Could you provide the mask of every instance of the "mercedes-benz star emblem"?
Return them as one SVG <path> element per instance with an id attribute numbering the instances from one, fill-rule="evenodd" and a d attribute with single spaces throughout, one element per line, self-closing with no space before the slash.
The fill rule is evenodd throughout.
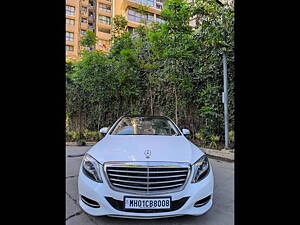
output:
<path id="1" fill-rule="evenodd" d="M 150 158 L 151 154 L 151 151 L 149 150 L 145 150 L 144 155 L 145 153 L 146 158 Z"/>

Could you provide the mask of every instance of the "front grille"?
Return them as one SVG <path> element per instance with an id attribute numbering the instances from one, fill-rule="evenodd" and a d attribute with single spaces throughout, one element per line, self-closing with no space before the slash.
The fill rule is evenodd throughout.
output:
<path id="1" fill-rule="evenodd" d="M 124 192 L 129 193 L 136 193 L 151 194 L 166 193 L 178 191 L 182 190 L 189 176 L 190 170 L 190 165 L 187 163 L 154 162 L 111 162 L 109 163 L 105 163 L 104 166 L 108 182 L 113 189 Z"/>

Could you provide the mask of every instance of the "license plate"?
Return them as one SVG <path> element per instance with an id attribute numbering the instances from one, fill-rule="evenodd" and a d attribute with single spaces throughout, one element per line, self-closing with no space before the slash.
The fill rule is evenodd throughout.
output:
<path id="1" fill-rule="evenodd" d="M 171 205 L 171 199 L 170 197 L 162 198 L 139 198 L 125 197 L 124 200 L 125 203 L 124 206 L 125 209 L 170 209 Z"/>

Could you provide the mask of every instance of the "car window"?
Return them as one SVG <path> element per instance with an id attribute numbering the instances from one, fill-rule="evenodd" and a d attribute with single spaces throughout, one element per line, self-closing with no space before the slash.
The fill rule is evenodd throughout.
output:
<path id="1" fill-rule="evenodd" d="M 160 135 L 173 136 L 180 135 L 180 132 L 178 130 L 171 121 L 166 118 L 162 117 L 123 117 L 115 127 L 111 133 L 113 135 Z"/>

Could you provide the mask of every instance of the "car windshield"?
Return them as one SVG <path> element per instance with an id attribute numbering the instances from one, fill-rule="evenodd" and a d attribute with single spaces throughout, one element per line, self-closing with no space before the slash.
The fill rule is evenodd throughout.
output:
<path id="1" fill-rule="evenodd" d="M 172 136 L 176 136 L 181 135 L 180 133 L 173 123 L 169 119 L 162 117 L 123 117 L 116 125 L 113 129 L 111 133 L 113 135 L 157 135 Z"/>

